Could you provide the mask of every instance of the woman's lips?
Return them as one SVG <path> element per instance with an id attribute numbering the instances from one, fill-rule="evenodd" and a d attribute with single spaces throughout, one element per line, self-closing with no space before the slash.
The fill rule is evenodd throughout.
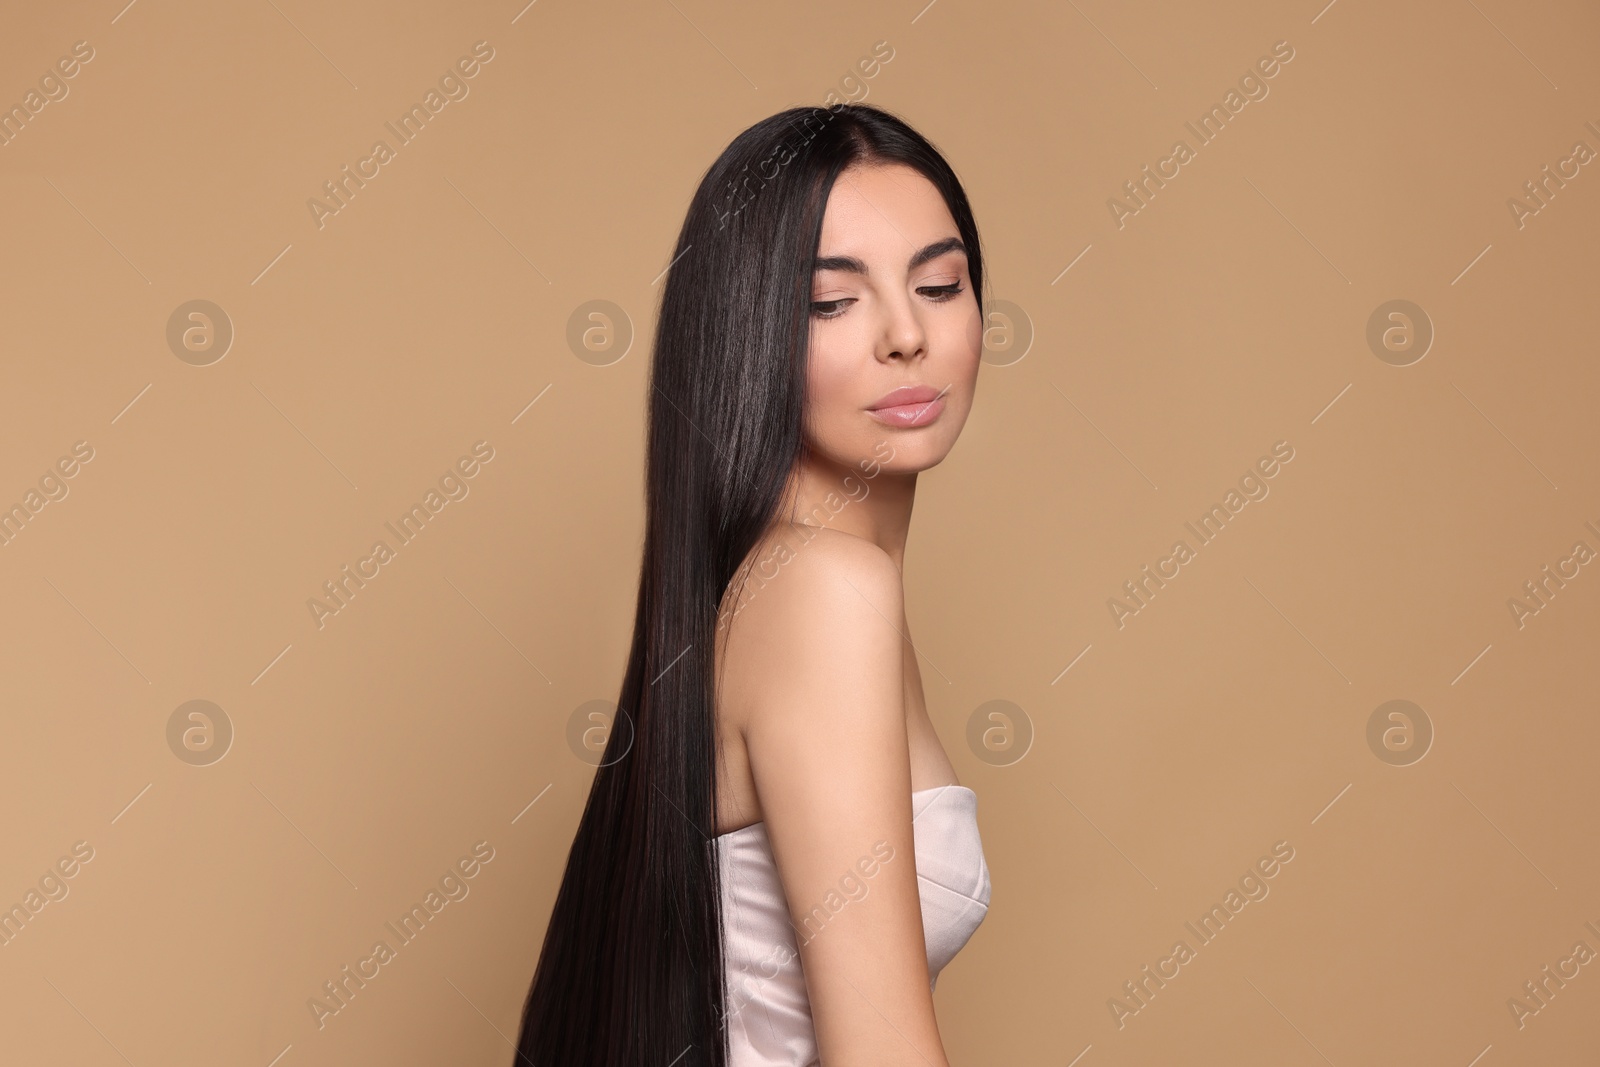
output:
<path id="1" fill-rule="evenodd" d="M 938 397 L 928 401 L 869 409 L 867 413 L 885 424 L 900 427 L 917 427 L 929 424 L 938 418 L 944 407 L 944 398 Z"/>

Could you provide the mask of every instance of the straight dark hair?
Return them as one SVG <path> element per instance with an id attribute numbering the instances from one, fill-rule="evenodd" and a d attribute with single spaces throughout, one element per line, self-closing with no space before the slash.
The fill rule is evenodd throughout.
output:
<path id="1" fill-rule="evenodd" d="M 963 187 L 937 149 L 900 118 L 868 104 L 791 108 L 756 123 L 737 136 L 703 176 L 687 210 L 665 282 L 655 335 L 649 387 L 645 531 L 632 642 L 615 719 L 572 845 L 523 1014 L 518 1061 L 540 1067 L 726 1067 L 727 1049 L 720 878 L 714 846 L 717 753 L 713 693 L 715 631 L 725 592 L 750 550 L 782 515 L 786 485 L 800 457 L 813 272 L 825 207 L 836 176 L 852 165 L 903 163 L 925 175 L 943 196 L 966 249 L 972 288 L 982 310 L 982 266 L 977 229 Z"/>

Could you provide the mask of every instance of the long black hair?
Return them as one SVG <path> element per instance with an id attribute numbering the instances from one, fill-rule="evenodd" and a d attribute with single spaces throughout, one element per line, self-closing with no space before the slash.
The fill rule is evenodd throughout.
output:
<path id="1" fill-rule="evenodd" d="M 826 202 L 837 175 L 852 164 L 903 163 L 925 175 L 942 195 L 966 248 L 972 288 L 982 309 L 982 267 L 978 235 L 965 192 L 939 151 L 897 116 L 872 105 L 791 108 L 756 123 L 737 136 L 703 176 L 687 211 L 665 282 L 655 335 L 649 387 L 645 531 L 632 642 L 613 726 L 576 833 L 523 1013 L 518 1062 L 540 1067 L 726 1067 L 725 1003 L 719 875 L 714 848 L 717 751 L 713 696 L 714 646 L 719 607 L 745 557 L 780 515 L 789 478 L 801 456 L 812 278 Z"/>

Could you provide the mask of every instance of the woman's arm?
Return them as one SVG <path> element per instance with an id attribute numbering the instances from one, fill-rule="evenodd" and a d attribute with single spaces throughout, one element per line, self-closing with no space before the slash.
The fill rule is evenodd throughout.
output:
<path id="1" fill-rule="evenodd" d="M 903 696 L 902 593 L 900 570 L 885 552 L 863 539 L 828 531 L 808 542 L 762 592 L 762 609 L 747 636 L 759 641 L 760 689 L 744 724 L 745 744 L 768 835 L 796 933 L 822 1065 L 826 1067 L 948 1067 L 937 1026 L 929 981 L 913 845 L 910 766 Z"/>

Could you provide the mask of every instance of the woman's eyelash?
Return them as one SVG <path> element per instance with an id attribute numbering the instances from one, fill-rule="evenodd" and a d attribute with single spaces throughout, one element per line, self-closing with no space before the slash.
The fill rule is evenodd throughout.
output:
<path id="1" fill-rule="evenodd" d="M 812 313 L 818 318 L 829 319 L 843 314 L 844 306 L 853 302 L 855 298 L 843 298 L 829 301 L 813 302 L 811 306 Z M 920 287 L 917 291 L 926 295 L 935 302 L 943 302 L 953 298 L 964 291 L 960 283 L 953 283 L 948 285 Z"/>

